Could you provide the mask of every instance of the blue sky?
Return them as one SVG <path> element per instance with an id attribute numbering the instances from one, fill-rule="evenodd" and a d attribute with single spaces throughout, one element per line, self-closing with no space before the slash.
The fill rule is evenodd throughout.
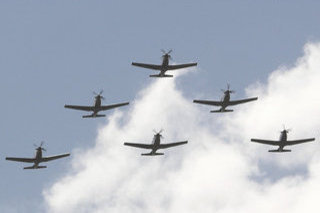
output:
<path id="1" fill-rule="evenodd" d="M 5 156 L 32 156 L 34 149 L 33 144 L 44 140 L 48 155 L 88 148 L 94 145 L 98 127 L 106 123 L 105 119 L 82 120 L 81 113 L 64 109 L 63 104 L 93 104 L 93 92 L 104 88 L 105 104 L 133 100 L 139 91 L 155 79 L 148 79 L 149 71 L 130 66 L 132 61 L 160 63 L 161 49 L 173 49 L 172 57 L 175 63 L 198 62 L 198 69 L 189 75 L 181 77 L 178 81 L 178 86 L 190 101 L 199 94 L 209 98 L 219 98 L 221 89 L 229 82 L 237 92 L 237 97 L 244 96 L 244 87 L 257 81 L 265 82 L 270 72 L 284 65 L 291 66 L 303 53 L 303 45 L 310 41 L 318 41 L 320 36 L 319 20 L 320 16 L 318 10 L 320 3 L 315 1 L 267 2 L 245 1 L 163 1 L 58 1 L 51 2 L 36 1 L 1 1 L 0 6 L 0 54 L 1 86 L 0 95 L 3 101 L 1 105 L 0 140 L 2 161 L 1 165 L 0 206 L 8 207 L 14 205 L 14 209 L 30 211 L 43 201 L 41 190 L 54 182 L 65 173 L 70 165 L 70 159 L 65 159 L 48 164 L 49 169 L 36 171 L 22 171 L 23 164 L 4 161 Z"/>

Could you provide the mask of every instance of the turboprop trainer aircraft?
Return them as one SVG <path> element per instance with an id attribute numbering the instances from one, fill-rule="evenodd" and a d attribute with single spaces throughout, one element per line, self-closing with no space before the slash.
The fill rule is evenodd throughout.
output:
<path id="1" fill-rule="evenodd" d="M 225 94 L 224 95 L 221 101 L 217 101 L 199 100 L 195 100 L 192 102 L 196 103 L 210 105 L 216 106 L 220 106 L 221 108 L 218 110 L 213 110 L 209 112 L 214 113 L 229 112 L 233 112 L 234 111 L 230 109 L 226 109 L 227 106 L 231 106 L 241 104 L 248 102 L 257 100 L 259 98 L 257 97 L 247 99 L 237 100 L 230 101 L 230 95 L 231 93 L 235 93 L 235 91 L 231 90 L 230 91 L 230 86 L 228 83 L 227 88 L 227 90 L 223 90 L 221 91 Z"/>
<path id="2" fill-rule="evenodd" d="M 156 133 L 154 136 L 152 144 L 148 144 L 132 143 L 125 142 L 124 145 L 128 146 L 137 147 L 135 148 L 151 149 L 151 152 L 149 153 L 144 153 L 140 155 L 145 156 L 151 156 L 160 155 L 164 155 L 164 153 L 157 153 L 156 151 L 159 149 L 163 149 L 181 145 L 186 144 L 188 141 L 177 142 L 173 143 L 164 144 L 160 144 L 160 141 L 162 137 L 161 133 L 163 130 L 159 131 L 161 132 L 154 132 Z"/>
<path id="3" fill-rule="evenodd" d="M 162 51 L 164 55 L 161 57 L 163 58 L 162 65 L 149 64 L 139 63 L 133 62 L 132 65 L 144 68 L 156 70 L 161 72 L 160 73 L 155 75 L 150 75 L 150 77 L 173 77 L 173 75 L 169 75 L 165 74 L 167 70 L 168 71 L 184 68 L 195 66 L 197 65 L 197 63 L 193 63 L 174 65 L 169 65 L 169 61 L 171 58 L 170 53 L 173 51 L 171 50 L 167 51 L 169 52 L 165 52 L 164 50 L 160 50 Z"/>
<path id="4" fill-rule="evenodd" d="M 90 118 L 101 117 L 105 117 L 105 115 L 103 114 L 98 114 L 99 111 L 109 110 L 110 109 L 123 106 L 129 104 L 129 102 L 116 104 L 112 105 L 101 106 L 102 99 L 103 101 L 104 99 L 103 95 L 102 97 L 103 90 L 101 90 L 99 94 L 92 92 L 96 95 L 95 97 L 95 101 L 94 106 L 86 106 L 70 105 L 66 105 L 63 107 L 77 110 L 88 111 L 92 111 L 94 112 L 90 115 L 85 115 L 81 117 L 86 118 Z"/>
<path id="5" fill-rule="evenodd" d="M 45 157 L 42 156 L 42 151 L 46 151 L 47 150 L 42 147 L 43 143 L 42 141 L 40 145 L 41 146 L 34 145 L 38 148 L 36 148 L 36 153 L 34 158 L 22 158 L 10 157 L 6 157 L 6 160 L 22 162 L 31 163 L 33 163 L 33 166 L 28 167 L 24 167 L 24 169 L 37 169 L 48 168 L 45 166 L 40 166 L 38 165 L 42 162 L 47 162 L 53 160 L 54 160 L 65 157 L 70 156 L 70 153 L 69 153 L 58 155 L 53 156 Z"/>
<path id="6" fill-rule="evenodd" d="M 287 135 L 290 130 L 291 129 L 285 129 L 285 126 L 283 131 L 281 131 L 281 132 L 279 141 L 267 140 L 255 139 L 251 139 L 252 142 L 255 142 L 269 145 L 278 146 L 279 146 L 279 148 L 275 150 L 269 150 L 269 152 L 291 152 L 291 150 L 288 150 L 284 149 L 284 146 L 294 145 L 302 143 L 314 141 L 315 139 L 316 138 L 311 138 L 305 139 L 288 141 L 287 139 Z"/>

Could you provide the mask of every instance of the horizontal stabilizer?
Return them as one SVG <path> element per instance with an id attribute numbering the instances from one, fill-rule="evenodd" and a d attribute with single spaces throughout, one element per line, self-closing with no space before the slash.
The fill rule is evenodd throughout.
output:
<path id="1" fill-rule="evenodd" d="M 38 169 L 47 168 L 47 166 L 39 166 L 37 167 L 32 166 L 28 167 L 24 167 L 24 169 Z"/>
<path id="2" fill-rule="evenodd" d="M 159 77 L 157 78 L 166 77 L 173 77 L 173 75 L 165 75 L 167 74 L 163 75 L 157 74 L 159 75 L 149 75 L 149 77 Z"/>
<path id="3" fill-rule="evenodd" d="M 151 156 L 160 155 L 164 155 L 164 153 L 144 153 L 140 155 L 145 156 Z"/>
<path id="4" fill-rule="evenodd" d="M 291 152 L 291 150 L 283 150 L 285 149 L 281 150 L 278 149 L 274 150 L 269 150 L 269 152 Z"/>
<path id="5" fill-rule="evenodd" d="M 229 110 L 227 109 L 225 110 L 213 110 L 209 112 L 214 113 L 222 113 L 229 112 L 233 112 L 233 110 Z"/>
<path id="6" fill-rule="evenodd" d="M 103 117 L 107 116 L 102 114 L 100 115 L 87 115 L 81 116 L 84 118 L 92 118 L 99 117 Z"/>

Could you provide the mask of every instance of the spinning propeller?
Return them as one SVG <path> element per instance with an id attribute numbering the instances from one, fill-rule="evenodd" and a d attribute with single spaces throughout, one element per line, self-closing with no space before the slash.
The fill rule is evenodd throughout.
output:
<path id="1" fill-rule="evenodd" d="M 289 128 L 291 129 L 287 129 L 286 130 L 285 125 L 283 125 L 283 131 L 282 132 L 290 133 L 289 132 L 293 129 Z"/>
<path id="2" fill-rule="evenodd" d="M 46 151 L 46 149 L 41 146 L 44 144 L 44 140 L 43 142 L 42 140 L 39 146 L 36 144 L 32 144 L 36 147 L 36 151 L 38 149 L 44 150 L 42 151 Z"/>
<path id="3" fill-rule="evenodd" d="M 230 91 L 230 86 L 231 85 L 227 84 L 227 90 L 222 89 L 220 90 L 224 93 L 234 93 L 237 91 L 231 90 Z"/>
<path id="4" fill-rule="evenodd" d="M 162 128 L 158 133 L 156 130 L 153 130 L 153 131 L 156 135 L 160 135 L 161 138 L 165 138 L 160 134 L 164 131 L 163 130 Z"/>
<path id="5" fill-rule="evenodd" d="M 97 94 L 94 90 L 93 94 L 97 96 L 94 98 L 98 98 L 98 97 L 103 100 L 105 99 L 102 95 L 102 93 L 105 91 L 102 90 L 98 93 Z"/>
<path id="6" fill-rule="evenodd" d="M 165 50 L 161 49 L 161 51 L 164 55 L 162 57 L 168 56 L 169 59 L 172 60 L 172 58 L 170 54 L 172 51 L 172 49 L 170 49 L 167 53 Z"/>

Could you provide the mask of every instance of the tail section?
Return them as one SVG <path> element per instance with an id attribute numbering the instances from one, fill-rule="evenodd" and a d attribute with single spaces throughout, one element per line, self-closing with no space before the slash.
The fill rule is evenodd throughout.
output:
<path id="1" fill-rule="evenodd" d="M 38 169 L 47 168 L 47 166 L 40 166 L 34 167 L 36 166 L 31 166 L 29 167 L 24 167 L 24 169 Z"/>
<path id="2" fill-rule="evenodd" d="M 164 155 L 164 153 L 144 153 L 140 155 L 145 156 L 153 156 L 160 155 Z"/>
<path id="3" fill-rule="evenodd" d="M 283 152 L 291 152 L 291 150 L 284 150 L 286 149 L 281 150 L 277 149 L 278 150 L 269 150 L 269 152 L 280 152 L 278 153 Z"/>
<path id="4" fill-rule="evenodd" d="M 98 115 L 85 115 L 81 117 L 84 118 L 91 118 L 100 117 L 104 117 L 107 115 L 100 114 L 102 115 L 96 114 Z"/>
<path id="5" fill-rule="evenodd" d="M 219 109 L 221 110 L 213 110 L 209 112 L 214 113 L 220 113 L 229 112 L 233 112 L 233 110 L 224 109 L 226 110 Z"/>
<path id="6" fill-rule="evenodd" d="M 154 77 L 158 78 L 165 77 L 173 77 L 173 75 L 165 75 L 167 74 L 162 75 L 158 74 L 159 75 L 149 75 L 149 77 Z"/>

